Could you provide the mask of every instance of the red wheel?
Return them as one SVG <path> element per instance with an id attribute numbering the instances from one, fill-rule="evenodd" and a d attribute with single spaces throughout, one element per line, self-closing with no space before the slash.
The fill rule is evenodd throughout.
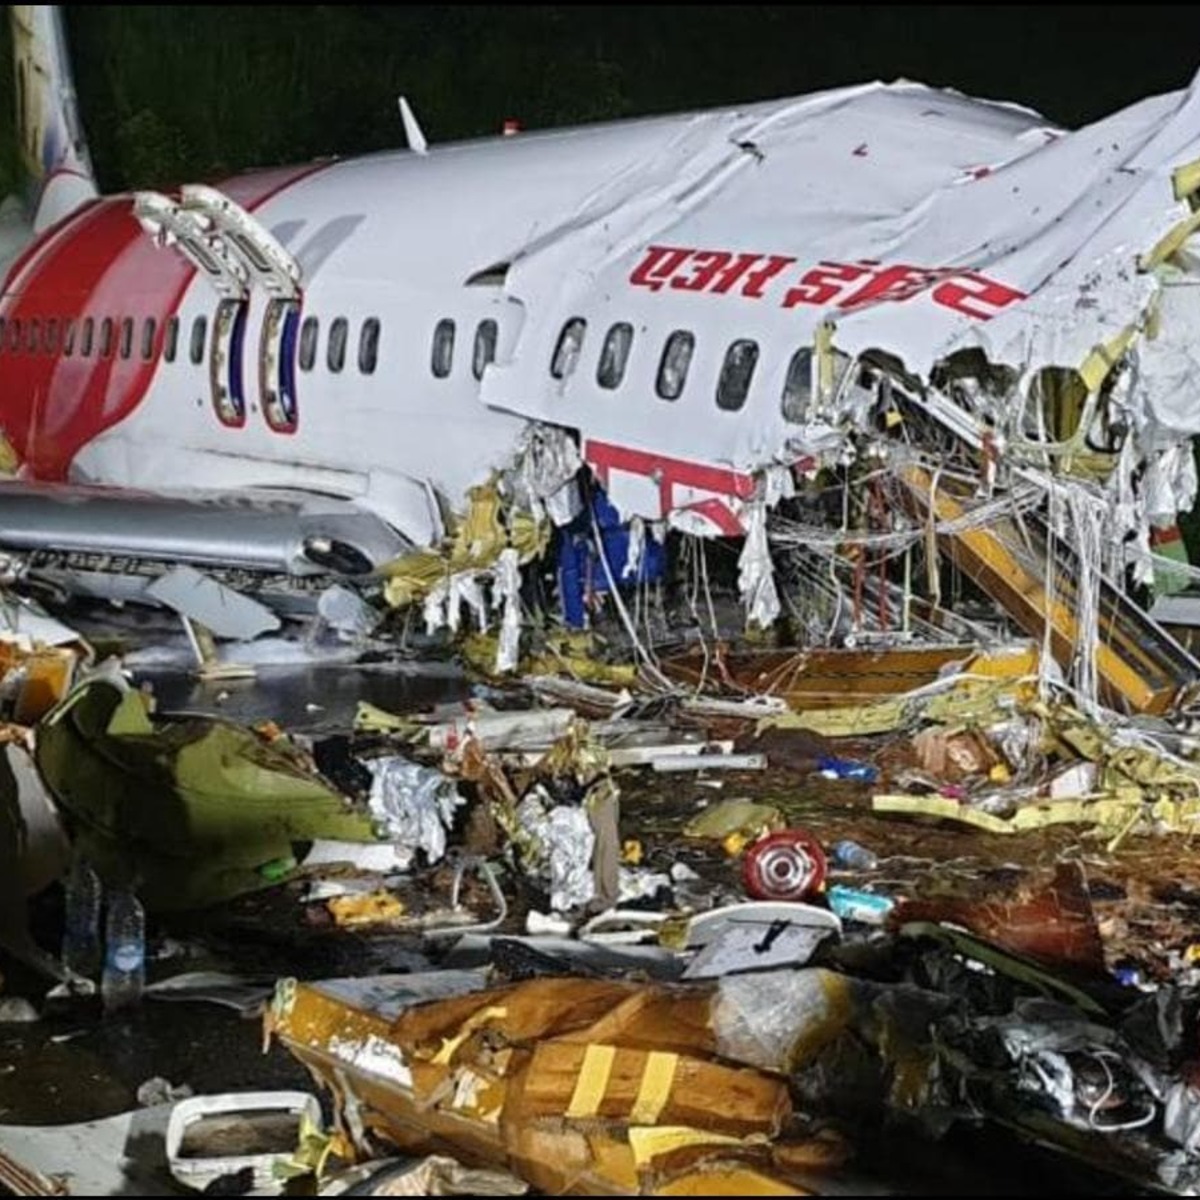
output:
<path id="1" fill-rule="evenodd" d="M 743 861 L 743 884 L 748 894 L 757 901 L 800 901 L 818 894 L 824 889 L 827 871 L 827 861 L 820 844 L 812 835 L 802 830 L 794 829 L 773 833 L 753 843 L 746 851 Z"/>

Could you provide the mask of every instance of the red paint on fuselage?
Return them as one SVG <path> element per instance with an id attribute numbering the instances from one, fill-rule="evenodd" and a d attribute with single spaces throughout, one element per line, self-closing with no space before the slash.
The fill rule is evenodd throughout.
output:
<path id="1" fill-rule="evenodd" d="M 157 247 L 133 216 L 133 197 L 125 195 L 94 201 L 40 235 L 9 271 L 0 303 L 5 332 L 0 349 L 0 423 L 22 462 L 22 474 L 32 479 L 65 480 L 76 453 L 95 437 L 129 416 L 148 394 L 159 361 L 167 319 L 175 313 L 196 272 L 177 251 Z M 220 185 L 225 194 L 250 211 L 258 207 L 290 185 L 329 164 L 317 163 L 241 175 Z M 81 355 L 81 326 L 90 317 L 94 324 L 92 354 Z M 129 357 L 119 354 L 122 321 L 133 321 Z M 66 356 L 60 349 L 67 322 L 75 322 L 74 353 Z M 101 329 L 106 318 L 114 322 L 110 353 L 102 354 Z M 150 357 L 142 354 L 146 320 L 155 322 Z M 46 335 L 51 320 L 57 323 L 57 342 L 48 344 Z M 19 322 L 19 349 L 13 350 L 12 323 Z M 29 332 L 33 321 L 39 323 L 36 343 L 31 346 Z"/>

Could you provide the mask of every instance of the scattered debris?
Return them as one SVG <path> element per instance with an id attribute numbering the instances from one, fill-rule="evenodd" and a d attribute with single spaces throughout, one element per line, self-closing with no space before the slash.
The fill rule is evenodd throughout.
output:
<path id="1" fill-rule="evenodd" d="M 204 969 L 170 975 L 147 953 L 145 997 L 263 1015 L 264 1033 L 330 1091 L 333 1125 L 307 1093 L 259 1090 L 197 1097 L 156 1075 L 136 1089 L 174 1180 L 194 1189 L 341 1194 L 850 1194 L 862 1162 L 896 1132 L 935 1141 L 956 1124 L 982 1122 L 1147 1190 L 1200 1191 L 1200 956 L 1194 932 L 1200 885 L 1191 842 L 1200 820 L 1200 664 L 1194 656 L 1196 579 L 1177 526 L 1195 504 L 1196 146 L 1192 93 L 1174 109 L 1145 107 L 1071 135 L 1033 125 L 989 165 L 888 176 L 906 219 L 880 236 L 920 262 L 989 263 L 987 277 L 972 269 L 823 261 L 792 285 L 780 395 L 749 442 L 735 421 L 679 432 L 669 454 L 609 445 L 598 405 L 563 406 L 595 373 L 571 374 L 587 321 L 559 312 L 580 281 L 650 304 L 763 257 L 706 250 L 695 210 L 672 209 L 671 246 L 642 246 L 621 222 L 665 195 L 636 163 L 595 203 L 503 265 L 501 288 L 526 321 L 481 379 L 482 398 L 530 418 L 518 446 L 458 512 L 429 485 L 426 548 L 344 501 L 258 496 L 238 518 L 215 504 L 81 494 L 75 507 L 4 484 L 6 498 L 84 545 L 5 560 L 0 626 L 0 943 L 7 956 L 0 1022 L 45 1025 L 66 1005 L 73 1029 L 47 1044 L 163 1017 L 164 1005 L 127 1006 L 97 1027 L 87 1007 L 124 952 L 112 916 L 144 903 L 151 932 L 196 918 Z M 735 113 L 711 146 L 699 125 L 663 161 L 700 196 L 757 205 L 770 173 L 828 150 L 810 105 L 767 120 Z M 0 1131 L 0 1181 L 25 1195 L 136 1190 L 126 1139 L 143 1128 L 137 1113 L 77 1127 Z M 190 650 L 204 699 L 164 704 L 124 639 L 153 602 Z M 373 669 L 421 669 L 453 660 L 454 684 L 395 712 Z M 88 581 L 108 607 L 85 637 L 22 595 L 78 594 Z M 281 700 L 268 669 L 277 658 L 338 671 Z M 138 556 L 138 517 L 152 510 L 173 532 L 171 561 Z M 848 127 L 919 94 L 869 89 L 845 98 Z M 847 144 L 859 170 L 884 170 L 888 155 L 860 129 Z M 99 560 L 95 518 L 106 513 L 130 556 Z M 240 567 L 199 571 L 196 545 L 214 538 Z M 682 382 L 692 344 L 670 340 L 660 370 Z M 542 375 L 554 346 L 557 410 L 542 409 Z M 141 197 L 147 220 L 185 211 L 168 198 Z"/>

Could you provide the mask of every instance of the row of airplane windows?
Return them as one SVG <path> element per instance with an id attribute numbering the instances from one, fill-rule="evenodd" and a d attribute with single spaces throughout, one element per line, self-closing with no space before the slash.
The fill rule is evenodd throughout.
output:
<path id="1" fill-rule="evenodd" d="M 133 358 L 136 338 L 138 355 L 145 362 L 154 358 L 158 326 L 154 317 L 143 318 L 139 327 L 134 318 L 88 317 L 81 319 L 0 318 L 0 353 L 39 353 L 106 357 Z M 356 364 L 363 375 L 374 374 L 378 361 L 381 326 L 379 319 L 371 316 L 361 323 Z M 336 374 L 345 367 L 349 333 L 349 321 L 339 316 L 329 324 L 325 358 L 327 369 Z M 309 316 L 303 321 L 300 332 L 298 364 L 303 371 L 312 371 L 317 361 L 320 318 Z M 204 361 L 208 330 L 207 316 L 198 315 L 193 321 L 188 342 L 188 357 L 194 366 Z M 170 364 L 177 359 L 180 323 L 174 315 L 165 322 L 161 351 L 163 359 Z"/>
<path id="2" fill-rule="evenodd" d="M 90 356 L 130 358 L 134 353 L 135 334 L 141 360 L 150 361 L 155 353 L 157 325 L 153 317 L 144 318 L 138 332 L 134 318 L 49 319 L 0 318 L 0 351 Z M 718 379 L 715 404 L 724 411 L 735 412 L 744 407 L 759 355 L 757 342 L 739 338 L 728 346 Z M 683 394 L 695 346 L 694 333 L 676 329 L 666 338 L 656 374 L 655 391 L 662 400 L 675 401 Z M 596 383 L 605 390 L 615 390 L 623 383 L 634 337 L 633 325 L 619 321 L 608 329 L 596 362 Z M 791 357 L 780 402 L 784 418 L 796 420 L 811 394 L 811 351 L 803 347 Z M 573 374 L 583 349 L 587 327 L 586 319 L 574 316 L 563 325 L 550 364 L 550 376 L 561 381 Z M 452 371 L 456 332 L 456 321 L 447 317 L 438 322 L 433 333 L 430 367 L 435 378 L 446 379 Z M 486 366 L 495 359 L 498 331 L 497 321 L 489 318 L 478 322 L 473 340 L 471 367 L 473 377 L 480 380 Z M 373 375 L 378 362 L 382 322 L 371 316 L 361 323 L 356 363 L 361 374 Z M 329 323 L 324 364 L 331 373 L 340 373 L 345 367 L 349 337 L 349 321 L 338 316 Z M 297 363 L 303 372 L 314 370 L 319 352 L 320 319 L 310 314 L 301 323 Z M 194 366 L 203 363 L 209 329 L 206 315 L 195 316 L 188 341 L 188 357 Z M 173 316 L 165 322 L 162 355 L 167 363 L 176 361 L 179 339 L 179 317 Z"/>
<path id="3" fill-rule="evenodd" d="M 758 342 L 745 338 L 732 341 L 726 351 L 718 378 L 715 399 L 718 409 L 730 412 L 740 411 L 745 405 L 759 355 Z M 655 379 L 655 391 L 665 401 L 677 401 L 683 393 L 695 347 L 695 335 L 689 330 L 674 330 L 665 339 Z M 608 328 L 596 362 L 596 383 L 603 388 L 614 391 L 623 382 L 634 337 L 633 325 L 619 321 Z M 789 363 L 781 396 L 781 412 L 790 421 L 800 420 L 811 393 L 812 352 L 810 348 L 801 348 L 794 353 Z M 557 379 L 565 379 L 575 370 L 584 345 L 587 323 L 583 317 L 573 317 L 564 324 L 550 362 L 550 374 Z"/>
<path id="4" fill-rule="evenodd" d="M 736 413 L 745 405 L 759 354 L 758 343 L 749 339 L 737 339 L 728 346 L 717 383 L 716 404 L 720 409 Z M 695 346 L 694 333 L 678 329 L 666 337 L 656 376 L 656 394 L 665 401 L 677 401 L 684 390 Z M 623 383 L 635 333 L 630 323 L 618 322 L 609 327 L 596 362 L 596 383 L 605 390 L 615 390 Z M 781 411 L 788 421 L 800 421 L 811 394 L 812 350 L 803 347 L 792 354 L 781 395 Z M 573 317 L 564 324 L 549 365 L 552 378 L 564 380 L 574 372 L 583 348 L 587 326 L 585 318 Z M 448 378 L 452 367 L 456 329 L 454 320 L 445 317 L 435 326 L 431 355 L 431 371 L 436 378 Z M 476 328 L 472 357 L 472 375 L 480 380 L 485 366 L 495 358 L 497 327 L 495 320 L 485 319 Z"/>

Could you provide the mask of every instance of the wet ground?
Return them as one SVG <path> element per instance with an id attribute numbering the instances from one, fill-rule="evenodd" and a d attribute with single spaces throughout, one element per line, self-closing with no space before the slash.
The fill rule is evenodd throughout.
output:
<path id="1" fill-rule="evenodd" d="M 1061 829 L 1012 838 L 870 814 L 868 786 L 813 776 L 812 759 L 822 746 L 800 737 L 776 753 L 783 766 L 764 772 L 658 775 L 648 770 L 622 773 L 622 835 L 643 841 L 643 866 L 662 871 L 683 860 L 731 899 L 743 897 L 739 864 L 716 844 L 682 840 L 680 828 L 704 808 L 727 798 L 747 797 L 779 807 L 789 826 L 804 826 L 827 844 L 848 836 L 874 850 L 881 862 L 873 873 L 834 873 L 831 881 L 870 886 L 897 895 L 983 895 L 1047 872 L 1063 854 L 1081 860 L 1096 891 L 1098 913 L 1114 933 L 1145 945 L 1152 927 L 1164 956 L 1168 942 L 1188 943 L 1194 887 L 1200 897 L 1200 873 L 1182 839 L 1129 839 L 1115 856 L 1084 831 Z M 214 1004 L 147 999 L 132 1012 L 103 1017 L 97 999 L 44 1006 L 43 989 L 19 965 L 0 961 L 6 980 L 2 995 L 27 995 L 45 1014 L 34 1024 L 0 1024 L 0 1124 L 60 1124 L 109 1116 L 138 1106 L 138 1087 L 155 1077 L 202 1092 L 312 1087 L 306 1071 L 277 1044 L 264 1053 L 260 1020 Z M 306 915 L 294 882 L 207 913 L 151 922 L 151 979 L 212 966 L 268 980 L 282 976 L 312 979 L 423 969 L 430 962 L 418 937 L 342 930 Z M 332 664 L 261 668 L 254 682 L 198 684 L 184 672 L 147 670 L 162 709 L 209 712 L 247 722 L 266 718 L 309 736 L 347 730 L 360 699 L 399 713 L 463 698 L 472 687 L 462 675 L 444 666 L 351 668 Z M 1053 1155 L 991 1131 L 961 1130 L 935 1145 L 908 1136 L 886 1145 L 859 1147 L 859 1158 L 878 1190 L 909 1194 L 973 1195 L 1128 1194 L 1130 1190 Z M 51 945 L 59 915 L 50 896 L 36 910 L 43 944 Z M 1159 885 L 1165 877 L 1176 881 L 1173 894 L 1164 896 Z M 514 932 L 524 914 L 514 907 Z"/>

